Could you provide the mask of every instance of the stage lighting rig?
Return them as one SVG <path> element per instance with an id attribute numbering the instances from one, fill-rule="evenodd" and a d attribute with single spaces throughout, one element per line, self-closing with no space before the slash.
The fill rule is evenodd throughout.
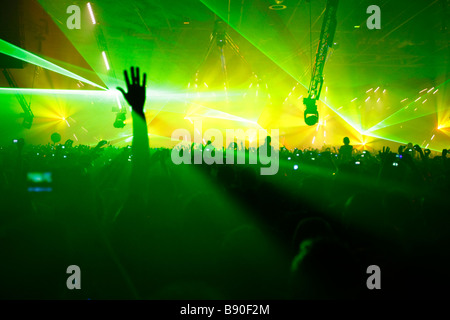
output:
<path id="1" fill-rule="evenodd" d="M 126 124 L 125 123 L 126 117 L 126 113 L 122 112 L 118 112 L 116 115 L 116 118 L 114 124 L 113 124 L 115 128 L 124 128 Z"/>
<path id="2" fill-rule="evenodd" d="M 30 103 L 28 103 L 20 91 L 18 90 L 15 95 L 21 107 L 24 112 L 20 114 L 24 119 L 22 124 L 25 128 L 29 129 L 31 128 L 34 116 L 31 110 Z M 10 87 L 13 88 L 18 88 L 18 86 L 13 76 L 9 70 L 7 69 L 3 69 L 2 72 Z"/>
<path id="3" fill-rule="evenodd" d="M 210 40 L 206 54 L 204 58 L 196 70 L 200 70 L 207 60 L 214 48 L 218 49 L 220 55 L 221 65 L 224 77 L 224 83 L 228 83 L 227 67 L 225 54 L 224 47 L 228 47 L 230 49 L 236 54 L 247 64 L 249 63 L 245 59 L 240 52 L 238 47 L 230 36 L 227 31 L 228 25 L 222 20 L 219 19 L 215 21 L 213 30 L 210 36 Z"/>
<path id="4" fill-rule="evenodd" d="M 334 42 L 333 41 L 336 29 L 337 21 L 336 14 L 339 0 L 327 0 L 327 3 L 319 42 L 316 53 L 315 61 L 312 70 L 311 80 L 308 92 L 308 97 L 304 98 L 303 102 L 306 108 L 304 115 L 304 121 L 309 126 L 315 125 L 319 121 L 319 116 L 316 104 L 316 101 L 319 100 L 321 91 L 323 84 L 323 72 L 329 48 L 333 46 Z"/>
<path id="5" fill-rule="evenodd" d="M 24 128 L 28 129 L 32 129 L 31 128 L 33 122 L 34 116 L 30 109 L 28 112 L 20 114 L 23 116 L 23 120 L 22 124 Z"/>
<path id="6" fill-rule="evenodd" d="M 227 30 L 226 32 L 227 27 L 224 21 L 220 20 L 217 20 L 215 23 L 214 31 L 212 36 L 215 37 L 217 46 L 220 48 L 221 48 L 226 44 L 227 38 Z"/>

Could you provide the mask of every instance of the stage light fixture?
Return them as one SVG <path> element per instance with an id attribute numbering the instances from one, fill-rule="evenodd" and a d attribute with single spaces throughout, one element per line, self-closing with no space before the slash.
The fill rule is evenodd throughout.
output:
<path id="1" fill-rule="evenodd" d="M 276 0 L 275 2 L 276 4 L 269 6 L 269 9 L 274 10 L 283 10 L 287 8 L 287 6 L 282 4 L 283 2 L 283 0 Z"/>
<path id="2" fill-rule="evenodd" d="M 309 126 L 313 126 L 314 125 L 318 122 L 319 118 L 319 116 L 317 108 L 315 101 L 317 100 L 309 98 L 305 98 L 304 97 L 303 102 L 306 107 L 306 109 L 304 112 L 304 119 L 305 123 Z"/>
<path id="3" fill-rule="evenodd" d="M 95 26 L 96 23 L 96 20 L 94 15 L 93 10 L 90 3 L 87 3 L 87 5 L 91 18 L 92 22 Z"/>
<path id="4" fill-rule="evenodd" d="M 22 124 L 26 129 L 31 129 L 32 123 L 33 123 L 34 115 L 30 112 L 31 113 L 23 114 L 23 119 L 24 117 Z"/>
<path id="5" fill-rule="evenodd" d="M 114 124 L 113 124 L 115 128 L 124 128 L 126 124 L 125 123 L 126 117 L 126 113 L 120 112 L 116 114 L 116 118 Z"/>

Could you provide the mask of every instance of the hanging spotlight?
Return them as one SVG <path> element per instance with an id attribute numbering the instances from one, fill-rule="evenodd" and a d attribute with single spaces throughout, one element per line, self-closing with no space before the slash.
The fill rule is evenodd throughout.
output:
<path id="1" fill-rule="evenodd" d="M 283 0 L 275 0 L 275 2 L 276 4 L 269 6 L 269 9 L 274 10 L 283 10 L 287 8 L 287 6 L 282 4 L 283 2 Z"/>
<path id="2" fill-rule="evenodd" d="M 227 26 L 224 21 L 220 20 L 216 20 L 213 33 L 215 35 L 216 39 L 216 43 L 219 48 L 222 48 L 226 43 L 227 30 Z"/>
<path id="3" fill-rule="evenodd" d="M 316 100 L 314 99 L 309 98 L 305 98 L 304 97 L 303 102 L 306 107 L 306 109 L 304 112 L 304 119 L 305 123 L 309 126 L 313 126 L 314 125 L 318 122 L 319 116 L 316 104 Z"/>
<path id="4" fill-rule="evenodd" d="M 114 124 L 113 124 L 115 128 L 124 128 L 126 124 L 124 122 L 126 119 L 126 113 L 120 112 L 119 111 L 116 115 L 116 118 Z"/>
<path id="5" fill-rule="evenodd" d="M 23 118 L 24 118 L 22 124 L 26 129 L 31 129 L 31 128 L 33 121 L 34 116 L 30 109 L 30 111 L 26 113 L 24 113 L 22 114 Z"/>

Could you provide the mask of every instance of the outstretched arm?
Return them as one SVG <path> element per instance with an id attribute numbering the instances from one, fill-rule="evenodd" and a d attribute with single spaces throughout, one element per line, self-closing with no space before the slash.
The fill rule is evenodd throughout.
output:
<path id="1" fill-rule="evenodd" d="M 126 70 L 124 72 L 125 79 L 127 87 L 127 93 L 120 87 L 116 88 L 121 92 L 132 109 L 133 131 L 132 154 L 132 176 L 131 178 L 132 192 L 136 194 L 140 190 L 141 195 L 145 195 L 148 181 L 147 180 L 148 174 L 147 170 L 149 158 L 149 145 L 148 132 L 144 110 L 144 106 L 146 98 L 146 73 L 143 74 L 143 82 L 141 86 L 140 81 L 140 72 L 139 68 L 131 67 L 131 83 Z"/>

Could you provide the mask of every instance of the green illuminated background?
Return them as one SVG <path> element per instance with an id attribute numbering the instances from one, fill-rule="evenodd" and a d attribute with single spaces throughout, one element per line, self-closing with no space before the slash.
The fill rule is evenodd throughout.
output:
<path id="1" fill-rule="evenodd" d="M 1 144 L 20 136 L 33 143 L 48 143 L 53 132 L 60 132 L 63 140 L 72 139 L 75 143 L 96 144 L 100 138 L 120 145 L 131 141 L 131 116 L 127 109 L 127 125 L 122 130 L 113 127 L 116 112 L 127 107 L 115 86 L 124 86 L 122 69 L 138 66 L 148 74 L 148 96 L 146 108 L 151 146 L 172 146 L 171 133 L 179 127 L 193 131 L 192 120 L 203 120 L 203 129 L 253 128 L 280 129 L 281 143 L 291 148 L 341 144 L 343 136 L 349 136 L 353 144 L 371 148 L 410 142 L 436 150 L 449 147 L 450 120 L 449 103 L 449 47 L 447 14 L 441 10 L 441 1 L 360 1 L 340 0 L 338 12 L 338 23 L 334 47 L 325 66 L 325 81 L 319 106 L 320 120 L 318 126 L 308 127 L 304 124 L 302 98 L 307 95 L 312 59 L 318 42 L 326 0 L 284 0 L 285 10 L 271 10 L 272 0 L 141 0 L 117 1 L 91 0 L 92 18 L 86 1 L 32 0 L 21 3 L 21 18 L 24 38 L 20 47 L 0 39 L 0 53 L 28 62 L 23 69 L 9 69 L 20 89 L 11 89 L 4 75 L 0 74 L 0 107 Z M 208 55 L 210 40 L 217 18 L 225 21 L 228 27 L 227 32 L 238 50 L 232 50 L 228 43 L 224 48 L 227 76 L 223 74 L 218 45 L 214 44 Z M 21 108 L 16 98 L 18 92 L 28 101 L 35 116 L 32 128 L 28 130 L 21 127 Z M 381 7 L 381 30 L 368 30 L 366 8 L 373 3 Z M 69 30 L 66 23 L 68 18 L 67 7 L 74 4 L 81 8 L 81 29 Z"/>

